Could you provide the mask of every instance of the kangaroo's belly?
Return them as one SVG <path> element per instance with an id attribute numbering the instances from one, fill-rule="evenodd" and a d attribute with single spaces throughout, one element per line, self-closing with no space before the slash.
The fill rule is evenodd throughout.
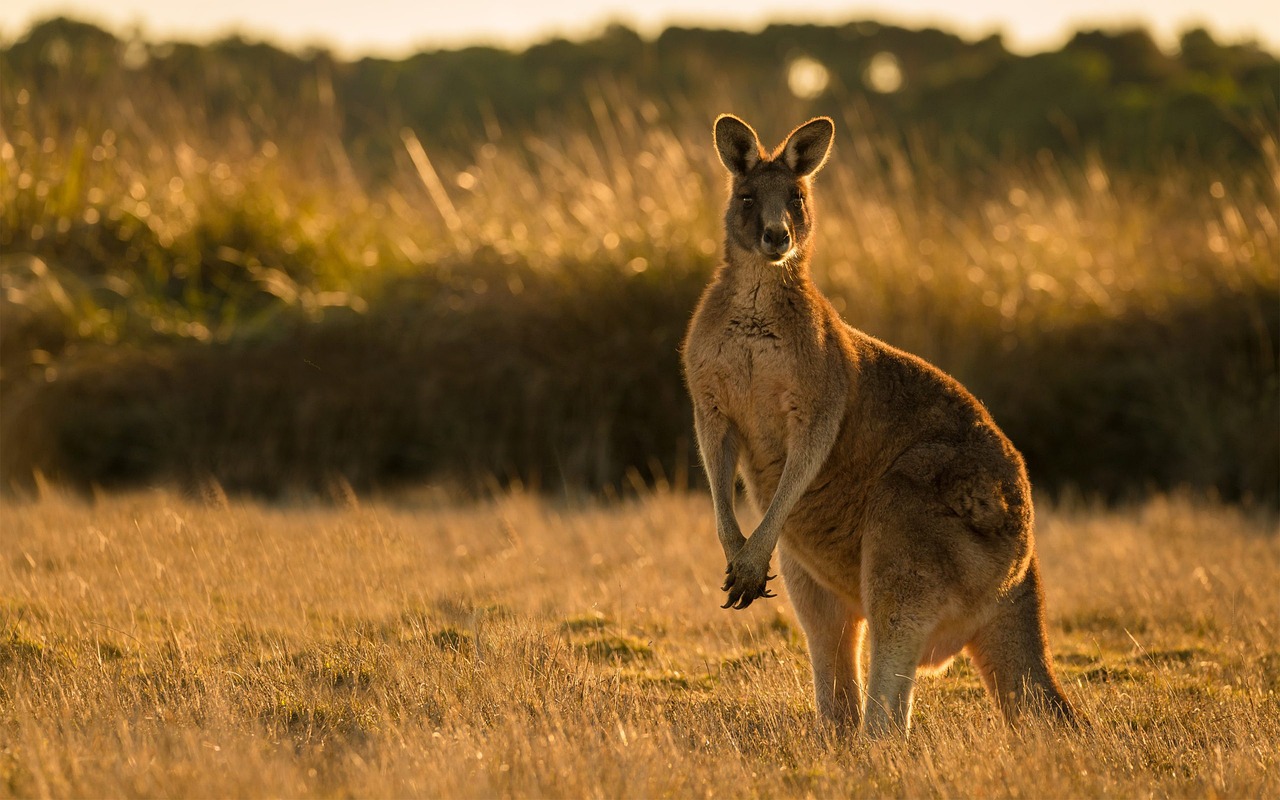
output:
<path id="1" fill-rule="evenodd" d="M 861 579 L 861 541 L 855 534 L 830 537 L 823 546 L 809 536 L 800 537 L 784 534 L 779 546 L 787 558 L 803 569 L 815 582 L 838 595 L 847 603 L 851 611 L 858 617 L 866 616 L 863 610 Z"/>

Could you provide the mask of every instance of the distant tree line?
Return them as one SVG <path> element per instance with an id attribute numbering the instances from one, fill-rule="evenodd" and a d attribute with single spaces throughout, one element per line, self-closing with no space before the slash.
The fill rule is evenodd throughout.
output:
<path id="1" fill-rule="evenodd" d="M 826 86 L 809 97 L 797 97 L 789 113 L 849 113 L 884 132 L 917 137 L 917 144 L 961 161 L 1096 151 L 1118 166 L 1147 168 L 1188 156 L 1210 160 L 1257 159 L 1267 134 L 1280 127 L 1280 60 L 1255 44 L 1222 44 L 1201 28 L 1184 33 L 1175 52 L 1162 51 L 1145 30 L 1080 31 L 1060 50 L 1024 56 L 1009 52 L 998 35 L 972 41 L 935 29 L 912 30 L 869 22 L 840 25 L 772 25 L 757 33 L 671 27 L 651 40 L 617 24 L 584 41 L 551 40 L 518 52 L 485 47 L 422 52 L 398 61 L 374 57 L 345 62 L 322 50 L 295 52 L 235 37 L 204 45 L 124 39 L 85 23 L 60 18 L 40 23 L 0 52 L 0 97 L 27 86 L 73 122 L 95 115 L 95 106 L 118 101 L 111 85 L 148 86 L 196 110 L 212 127 L 229 119 L 259 121 L 267 131 L 282 120 L 329 113 L 346 144 L 375 171 L 399 140 L 395 132 L 406 125 L 437 146 L 465 149 L 480 140 L 558 125 L 591 126 L 602 102 L 644 102 L 656 123 L 697 122 L 729 108 L 752 117 L 771 113 L 764 101 L 788 96 L 788 66 L 803 57 L 826 68 Z M 877 91 L 867 80 L 874 59 L 887 56 L 897 71 L 894 91 Z"/>

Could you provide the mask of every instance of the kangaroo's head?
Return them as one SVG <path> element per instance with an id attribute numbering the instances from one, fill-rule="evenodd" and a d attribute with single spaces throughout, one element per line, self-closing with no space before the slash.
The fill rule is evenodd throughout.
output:
<path id="1" fill-rule="evenodd" d="M 717 152 L 732 179 L 731 196 L 725 218 L 727 246 L 777 264 L 808 257 L 813 220 L 810 200 L 811 178 L 824 164 L 830 151 L 834 134 L 834 123 L 827 117 L 815 118 L 795 129 L 771 155 L 764 151 L 754 130 L 739 118 L 725 113 L 716 120 L 714 128 Z"/>

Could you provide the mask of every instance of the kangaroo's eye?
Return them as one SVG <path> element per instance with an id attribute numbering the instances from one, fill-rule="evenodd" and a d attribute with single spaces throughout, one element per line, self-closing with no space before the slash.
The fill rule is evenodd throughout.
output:
<path id="1" fill-rule="evenodd" d="M 803 196 L 797 193 L 798 194 L 793 195 L 790 202 L 793 206 L 798 207 L 802 207 L 804 204 L 804 200 Z"/>
<path id="2" fill-rule="evenodd" d="M 739 198 L 741 202 L 744 207 L 751 207 L 754 202 L 754 197 L 750 195 L 741 195 Z"/>

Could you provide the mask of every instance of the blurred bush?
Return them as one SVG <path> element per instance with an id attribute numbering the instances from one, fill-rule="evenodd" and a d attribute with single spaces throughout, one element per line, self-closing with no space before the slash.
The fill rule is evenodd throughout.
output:
<path id="1" fill-rule="evenodd" d="M 519 53 L 473 50 L 349 64 L 232 39 L 205 47 L 123 40 L 65 19 L 40 26 L 0 53 L 0 479 L 6 487 L 30 485 L 37 474 L 85 487 L 169 481 L 275 494 L 434 480 L 464 488 L 514 480 L 552 490 L 606 490 L 698 478 L 677 352 L 686 321 L 716 261 L 723 178 L 709 146 L 709 120 L 722 109 L 742 112 L 774 140 L 809 113 L 833 114 L 841 131 L 834 158 L 819 181 L 821 228 L 815 275 L 851 323 L 941 365 L 969 385 L 1025 453 L 1038 486 L 1117 496 L 1182 485 L 1280 503 L 1280 270 L 1274 57 L 1247 46 L 1220 46 L 1200 30 L 1185 35 L 1179 55 L 1162 54 L 1142 32 L 1080 34 L 1060 52 L 1015 58 L 998 43 L 868 25 L 772 27 L 759 35 L 674 29 L 650 43 L 616 27 L 589 43 L 554 42 Z M 830 81 L 817 97 L 795 97 L 786 86 L 787 65 L 799 52 L 826 65 Z M 871 56 L 892 51 L 902 88 L 882 95 L 861 83 Z"/>

